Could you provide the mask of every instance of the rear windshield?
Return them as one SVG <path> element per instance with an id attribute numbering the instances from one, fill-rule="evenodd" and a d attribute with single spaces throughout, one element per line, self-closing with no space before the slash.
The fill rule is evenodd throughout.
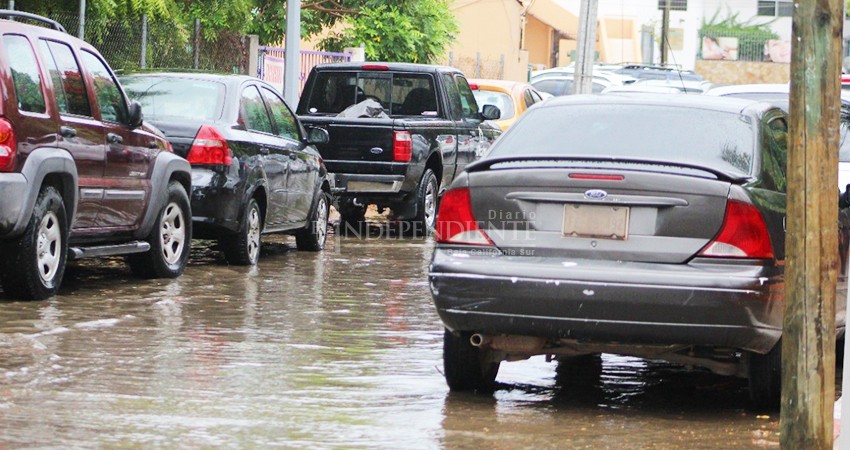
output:
<path id="1" fill-rule="evenodd" d="M 567 105 L 529 110 L 494 146 L 487 157 L 525 156 L 605 157 L 685 163 L 748 175 L 751 173 L 756 136 L 754 126 L 738 114 L 701 109 L 669 106 L 629 105 Z"/>
<path id="2" fill-rule="evenodd" d="M 225 85 L 216 81 L 157 77 L 127 77 L 120 80 L 129 98 L 140 101 L 145 120 L 155 121 L 173 118 L 207 121 L 218 120 L 222 115 L 223 104 L 225 93 Z"/>
<path id="3" fill-rule="evenodd" d="M 394 116 L 437 116 L 439 112 L 433 78 L 427 74 L 416 74 L 381 72 L 318 72 L 306 109 L 308 114 L 337 115 L 349 107 L 368 99 L 379 103 L 386 114 Z"/>
<path id="4" fill-rule="evenodd" d="M 493 105 L 499 108 L 501 114 L 499 118 L 501 120 L 513 118 L 515 110 L 512 97 L 505 93 L 481 89 L 473 91 L 476 101 L 480 107 L 487 105 Z"/>

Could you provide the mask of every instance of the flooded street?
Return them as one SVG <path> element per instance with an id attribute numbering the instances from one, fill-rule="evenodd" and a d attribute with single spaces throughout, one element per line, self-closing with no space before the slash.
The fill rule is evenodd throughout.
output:
<path id="1" fill-rule="evenodd" d="M 257 268 L 228 267 L 217 252 L 198 241 L 189 267 L 180 279 L 148 281 L 134 278 L 120 259 L 87 261 L 70 265 L 60 296 L 44 302 L 0 302 L 0 449 L 25 447 L 312 448 L 452 449 L 577 448 L 745 448 L 778 446 L 778 412 L 763 416 L 748 410 L 746 382 L 638 359 L 604 355 L 600 366 L 571 375 L 541 358 L 502 364 L 495 395 L 450 394 L 442 376 L 442 326 L 429 297 L 427 271 L 432 245 L 431 239 L 333 238 L 324 253 L 297 252 L 287 239 L 271 238 Z"/>

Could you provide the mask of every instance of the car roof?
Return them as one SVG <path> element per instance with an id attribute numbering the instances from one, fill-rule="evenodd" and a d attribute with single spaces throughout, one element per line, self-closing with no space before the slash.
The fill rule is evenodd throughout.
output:
<path id="1" fill-rule="evenodd" d="M 60 42 L 73 43 L 81 48 L 95 53 L 100 55 L 100 52 L 92 45 L 64 31 L 40 25 L 35 25 L 19 21 L 10 20 L 4 16 L 0 16 L 0 28 L 4 33 L 10 32 L 33 36 L 47 37 Z M 20 19 L 23 20 L 34 20 L 32 19 Z"/>
<path id="2" fill-rule="evenodd" d="M 258 78 L 245 75 L 233 74 L 220 74 L 201 72 L 153 72 L 151 73 L 138 73 L 123 75 L 119 77 L 123 79 L 136 78 L 160 78 L 185 79 L 211 81 L 215 81 L 227 84 L 235 84 L 247 81 L 258 81 L 266 84 L 266 82 Z"/>
<path id="3" fill-rule="evenodd" d="M 744 94 L 785 94 L 790 95 L 790 83 L 774 84 L 747 84 L 720 86 L 712 88 L 705 92 L 705 95 L 712 96 L 730 96 Z M 842 90 L 840 92 L 841 103 L 845 105 L 850 104 L 850 92 Z"/>
<path id="4" fill-rule="evenodd" d="M 328 63 L 315 65 L 314 69 L 319 71 L 324 70 L 371 70 L 367 67 L 378 67 L 385 66 L 388 71 L 418 72 L 423 73 L 447 72 L 460 73 L 462 72 L 455 68 L 447 66 L 409 63 L 381 62 L 347 62 L 343 63 Z"/>
<path id="5" fill-rule="evenodd" d="M 760 115 L 770 109 L 779 109 L 767 103 L 751 100 L 736 98 L 715 97 L 702 95 L 684 94 L 661 94 L 647 93 L 639 95 L 614 93 L 603 95 L 583 95 L 561 96 L 548 100 L 540 105 L 537 109 L 573 105 L 633 105 L 656 106 L 687 107 L 734 113 Z"/>

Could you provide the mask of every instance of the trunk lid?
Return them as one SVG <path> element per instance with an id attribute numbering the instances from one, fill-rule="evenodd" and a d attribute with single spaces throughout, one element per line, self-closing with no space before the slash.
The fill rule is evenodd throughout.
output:
<path id="1" fill-rule="evenodd" d="M 731 183 L 706 172 L 683 168 L 655 170 L 645 165 L 625 165 L 620 168 L 568 168 L 524 167 L 520 165 L 505 169 L 474 171 L 468 175 L 473 213 L 490 239 L 506 254 L 520 256 L 560 257 L 650 262 L 681 263 L 690 259 L 712 240 L 722 226 Z"/>

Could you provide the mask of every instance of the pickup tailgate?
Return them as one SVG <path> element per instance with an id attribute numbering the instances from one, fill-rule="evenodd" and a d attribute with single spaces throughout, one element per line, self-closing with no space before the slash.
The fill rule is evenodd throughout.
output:
<path id="1" fill-rule="evenodd" d="M 335 117 L 323 117 L 301 116 L 300 118 L 305 126 L 321 127 L 328 131 L 330 138 L 328 144 L 316 145 L 329 172 L 342 173 L 363 173 L 376 174 L 381 173 L 392 174 L 394 165 L 389 164 L 367 164 L 377 162 L 392 163 L 394 159 L 393 146 L 393 132 L 397 125 L 395 119 L 342 119 Z"/>

